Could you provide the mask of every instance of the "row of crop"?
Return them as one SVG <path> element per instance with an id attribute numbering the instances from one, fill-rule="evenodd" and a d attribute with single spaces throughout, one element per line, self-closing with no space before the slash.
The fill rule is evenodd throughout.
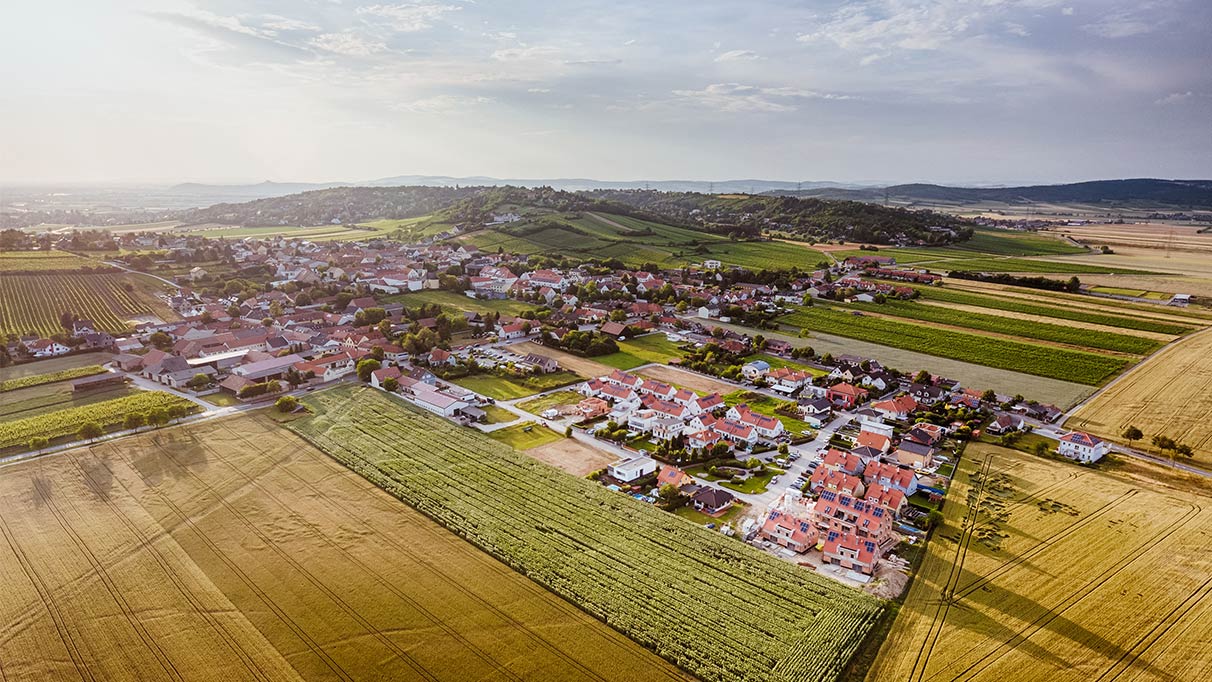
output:
<path id="1" fill-rule="evenodd" d="M 71 312 L 80 317 L 92 320 L 98 328 L 110 331 L 121 331 L 127 328 L 126 318 L 152 312 L 140 294 L 125 289 L 129 281 L 124 275 L 78 275 L 0 276 L 0 331 L 22 333 L 31 331 L 45 335 L 62 332 L 60 313 Z"/>
<path id="2" fill-rule="evenodd" d="M 1182 324 L 1087 310 L 1074 307 L 1059 307 L 1064 304 L 1058 303 L 1057 307 L 1005 297 L 994 297 L 960 291 L 943 287 L 916 287 L 925 299 L 994 309 L 1094 324 L 1167 334 L 1178 335 L 1191 331 L 1191 327 Z"/>
<path id="3" fill-rule="evenodd" d="M 90 376 L 106 372 L 105 368 L 98 365 L 92 365 L 53 372 L 16 378 L 3 381 L 0 381 L 0 393 L 84 377 Z"/>
<path id="4" fill-rule="evenodd" d="M 923 305 L 917 302 L 890 300 L 882 304 L 855 304 L 858 308 L 893 316 L 1033 339 L 1081 346 L 1089 348 L 1137 354 L 1147 354 L 1160 347 L 1161 343 L 1153 339 L 1055 324 L 1043 323 L 995 315 L 975 313 L 936 306 Z"/>
<path id="5" fill-rule="evenodd" d="M 188 413 L 197 409 L 193 403 L 181 397 L 162 392 L 149 391 L 79 407 L 65 409 L 0 424 L 0 450 L 27 446 L 32 439 L 41 437 L 51 440 L 77 434 L 85 423 L 94 423 L 105 429 L 121 424 L 128 414 L 136 413 L 143 414 L 154 409 L 170 410 L 176 408 Z"/>
<path id="6" fill-rule="evenodd" d="M 866 597 L 673 516 L 541 464 L 480 435 L 430 415 L 414 412 L 375 393 L 324 392 L 307 400 L 318 416 L 292 424 L 300 433 L 361 474 L 539 582 L 704 679 L 769 679 L 774 665 L 809 638 L 811 655 L 794 666 L 796 679 L 825 679 L 847 658 L 878 611 L 878 604 Z"/>
<path id="7" fill-rule="evenodd" d="M 1123 370 L 1128 363 L 1128 359 L 1001 339 L 866 316 L 848 314 L 821 306 L 798 309 L 793 313 L 779 319 L 783 323 L 805 329 L 857 339 L 892 347 L 1003 369 L 1090 385 L 1095 385 Z"/>
<path id="8" fill-rule="evenodd" d="M 0 254 L 0 275 L 6 275 L 10 273 L 59 272 L 77 271 L 89 268 L 103 268 L 114 270 L 113 266 L 108 266 L 101 262 L 69 253 L 56 251 L 52 252 L 36 251 L 34 252 L 9 252 Z"/>

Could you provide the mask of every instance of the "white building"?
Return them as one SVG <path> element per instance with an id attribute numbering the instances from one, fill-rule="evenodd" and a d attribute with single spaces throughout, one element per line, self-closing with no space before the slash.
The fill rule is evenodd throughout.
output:
<path id="1" fill-rule="evenodd" d="M 656 472 L 658 465 L 656 461 L 647 457 L 632 457 L 611 463 L 607 468 L 608 475 L 621 482 L 630 482 Z"/>
<path id="2" fill-rule="evenodd" d="M 1096 462 L 1108 453 L 1110 448 L 1107 442 L 1084 432 L 1073 431 L 1059 438 L 1058 453 L 1063 456 L 1084 463 Z"/>

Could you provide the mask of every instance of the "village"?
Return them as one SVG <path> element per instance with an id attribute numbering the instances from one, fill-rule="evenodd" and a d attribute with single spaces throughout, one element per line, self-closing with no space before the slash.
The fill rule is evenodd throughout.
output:
<path id="1" fill-rule="evenodd" d="M 708 259 L 695 268 L 630 270 L 617 263 L 571 265 L 433 240 L 407 245 L 386 241 L 351 243 L 249 238 L 224 244 L 229 269 L 262 275 L 253 291 L 228 273 L 209 273 L 203 265 L 183 269 L 167 302 L 182 321 L 140 323 L 135 333 L 120 339 L 95 329 L 87 319 L 67 319 L 62 337 L 9 339 L 13 357 L 45 358 L 96 350 L 113 353 L 111 369 L 138 384 L 179 393 L 211 411 L 250 409 L 338 382 L 358 381 L 458 423 L 492 432 L 489 411 L 511 411 L 533 428 L 547 429 L 603 451 L 616 460 L 593 475 L 602 484 L 854 585 L 901 572 L 907 563 L 897 552 L 921 542 L 938 517 L 961 443 L 982 433 L 1007 439 L 1028 431 L 1054 440 L 1056 454 L 1084 463 L 1096 462 L 1110 450 L 1108 442 L 1052 426 L 1062 413 L 1055 407 L 972 387 L 919 368 L 908 375 L 859 356 L 819 356 L 784 339 L 763 336 L 761 326 L 789 305 L 827 298 L 862 301 L 914 297 L 914 289 L 899 283 L 931 285 L 938 275 L 900 267 L 888 256 L 851 257 L 821 269 L 792 276 L 745 272 Z M 628 368 L 588 376 L 560 363 L 560 358 L 608 359 L 626 345 L 649 340 L 667 354 Z M 161 250 L 186 262 L 203 244 L 196 238 L 127 234 L 124 247 Z M 526 397 L 560 396 L 537 415 L 517 406 L 522 401 L 487 389 L 497 383 L 529 386 Z M 721 390 L 702 393 L 679 384 L 709 375 Z M 638 375 L 648 366 L 667 366 L 666 381 Z M 79 380 L 81 390 L 116 377 L 105 375 Z"/>

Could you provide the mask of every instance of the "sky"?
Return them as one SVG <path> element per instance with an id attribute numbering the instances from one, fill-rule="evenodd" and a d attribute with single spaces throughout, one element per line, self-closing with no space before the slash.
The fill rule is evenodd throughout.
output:
<path id="1" fill-rule="evenodd" d="M 5 0 L 0 19 L 0 183 L 355 181 L 407 174 L 524 178 L 584 177 L 609 180 L 754 178 L 793 181 L 1015 183 L 1134 177 L 1212 178 L 1212 0 L 1025 0 L 697 1 L 289 0 Z"/>

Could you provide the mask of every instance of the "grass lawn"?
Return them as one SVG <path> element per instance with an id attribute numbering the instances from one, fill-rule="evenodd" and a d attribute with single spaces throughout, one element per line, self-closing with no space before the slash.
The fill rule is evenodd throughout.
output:
<path id="1" fill-rule="evenodd" d="M 724 481 L 719 484 L 724 487 L 741 493 L 752 494 L 760 494 L 766 492 L 768 488 L 770 480 L 775 476 L 784 473 L 784 471 L 767 465 L 765 473 L 753 476 L 741 483 L 734 483 L 730 481 Z"/>
<path id="2" fill-rule="evenodd" d="M 208 395 L 200 396 L 203 401 L 221 407 L 236 406 L 242 404 L 236 397 L 228 393 L 222 391 Z"/>
<path id="3" fill-rule="evenodd" d="M 493 300 L 473 299 L 456 292 L 441 290 L 424 290 L 420 291 L 400 294 L 385 297 L 384 301 L 401 303 L 407 307 L 417 307 L 423 304 L 437 304 L 448 308 L 477 313 L 499 312 L 503 314 L 516 316 L 530 310 L 538 310 L 537 306 L 510 299 Z"/>
<path id="4" fill-rule="evenodd" d="M 673 513 L 681 517 L 698 524 L 703 525 L 710 523 L 715 523 L 717 528 L 723 525 L 731 522 L 741 515 L 745 509 L 745 505 L 743 504 L 735 504 L 719 517 L 713 517 L 696 510 L 692 506 L 688 504 L 675 510 Z"/>
<path id="5" fill-rule="evenodd" d="M 682 353 L 677 344 L 668 340 L 663 333 L 653 333 L 618 342 L 619 352 L 593 358 L 597 362 L 620 369 L 630 369 L 644 364 L 653 363 L 667 364 L 671 359 L 680 358 Z"/>
<path id="6" fill-rule="evenodd" d="M 753 412 L 776 418 L 781 420 L 785 429 L 789 431 L 794 435 L 798 435 L 803 432 L 813 432 L 812 426 L 803 420 L 782 415 L 775 412 L 775 407 L 781 402 L 792 402 L 790 401 L 782 401 L 765 395 L 743 390 L 739 390 L 721 396 L 729 407 L 742 403 L 747 403 Z"/>
<path id="7" fill-rule="evenodd" d="M 540 414 L 550 408 L 569 405 L 574 405 L 580 402 L 585 397 L 575 391 L 569 390 L 550 393 L 518 404 L 519 408 L 535 414 Z"/>
<path id="8" fill-rule="evenodd" d="M 815 377 L 827 375 L 828 371 L 817 368 L 792 360 L 764 353 L 758 353 L 745 358 L 746 362 L 761 360 L 765 361 L 769 364 L 771 369 L 776 369 L 785 367 L 800 370 L 808 373 Z"/>
<path id="9" fill-rule="evenodd" d="M 938 503 L 932 502 L 927 494 L 921 491 L 918 491 L 908 498 L 909 504 L 928 511 L 937 510 L 939 507 Z"/>
<path id="10" fill-rule="evenodd" d="M 548 444 L 561 440 L 564 436 L 555 432 L 543 425 L 533 422 L 524 422 L 500 429 L 487 433 L 489 437 L 519 450 L 524 450 Z"/>
<path id="11" fill-rule="evenodd" d="M 503 377 L 486 374 L 474 375 L 453 380 L 453 383 L 485 396 L 500 400 L 510 400 L 525 397 L 566 385 L 583 381 L 583 378 L 570 372 L 563 371 L 554 373 L 522 377 Z"/>
<path id="12" fill-rule="evenodd" d="M 486 412 L 486 424 L 508 423 L 517 420 L 519 417 L 512 412 L 496 405 L 487 405 L 481 408 Z"/>

